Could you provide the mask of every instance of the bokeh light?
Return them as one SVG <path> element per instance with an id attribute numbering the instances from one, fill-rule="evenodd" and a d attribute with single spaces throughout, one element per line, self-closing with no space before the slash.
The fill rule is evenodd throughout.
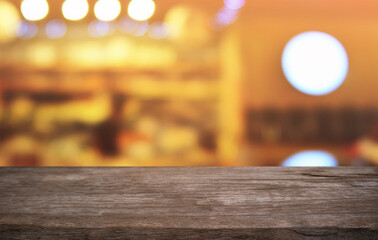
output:
<path id="1" fill-rule="evenodd" d="M 121 6 L 119 1 L 117 0 L 100 0 L 95 4 L 94 11 L 96 18 L 102 21 L 111 21 L 115 19 L 119 16 L 121 10 Z"/>
<path id="2" fill-rule="evenodd" d="M 236 20 L 238 16 L 238 12 L 237 10 L 233 10 L 226 7 L 222 7 L 224 8 L 220 9 L 216 16 L 216 20 L 218 24 L 223 25 L 227 25 L 231 24 L 236 21 Z"/>
<path id="3" fill-rule="evenodd" d="M 26 50 L 26 56 L 25 56 L 28 63 L 36 67 L 47 68 L 54 66 L 57 60 L 57 55 L 56 50 L 51 43 L 43 43 L 35 42 L 30 45 Z"/>
<path id="4" fill-rule="evenodd" d="M 120 32 L 130 34 L 137 30 L 139 24 L 140 23 L 127 17 L 122 17 L 119 22 L 119 30 Z"/>
<path id="5" fill-rule="evenodd" d="M 91 37 L 97 38 L 102 37 L 108 34 L 110 30 L 110 24 L 107 22 L 95 20 L 91 22 L 88 27 L 88 32 Z"/>
<path id="6" fill-rule="evenodd" d="M 24 39 L 28 39 L 32 38 L 37 34 L 38 30 L 37 25 L 33 22 L 28 21 L 24 20 L 21 20 L 18 24 L 16 30 L 16 34 L 19 38 Z"/>
<path id="7" fill-rule="evenodd" d="M 147 21 L 143 21 L 145 22 L 140 22 L 138 25 L 137 29 L 132 33 L 132 35 L 137 36 L 142 36 L 147 33 L 148 29 L 149 29 L 149 25 Z"/>
<path id="8" fill-rule="evenodd" d="M 62 12 L 65 18 L 69 20 L 76 21 L 82 19 L 87 15 L 89 7 L 88 4 L 87 0 L 67 0 L 63 3 L 62 8 Z"/>
<path id="9" fill-rule="evenodd" d="M 67 29 L 66 26 L 65 22 L 63 20 L 55 19 L 57 20 L 52 20 L 47 23 L 46 25 L 46 29 L 45 29 L 47 36 L 51 39 L 55 39 L 63 37 L 65 34 Z"/>
<path id="10" fill-rule="evenodd" d="M 150 18 L 151 18 L 155 11 L 155 4 L 153 0 L 133 0 L 129 3 L 128 8 L 128 15 L 133 19 L 139 21 L 144 21 Z"/>
<path id="11" fill-rule="evenodd" d="M 230 9 L 235 10 L 239 9 L 244 6 L 245 2 L 245 0 L 224 0 L 224 3 L 226 7 Z"/>
<path id="12" fill-rule="evenodd" d="M 295 154 L 286 159 L 283 163 L 282 166 L 289 167 L 322 167 L 334 167 L 338 165 L 336 158 L 331 154 L 327 152 L 323 151 L 304 151 Z"/>
<path id="13" fill-rule="evenodd" d="M 23 0 L 21 4 L 21 11 L 24 18 L 30 21 L 37 21 L 42 19 L 45 18 L 48 13 L 49 9 L 49 8 L 48 4 L 46 0 Z"/>
<path id="14" fill-rule="evenodd" d="M 20 17 L 17 8 L 12 4 L 8 2 L 4 1 L 0 1 L 0 42 L 4 42 L 9 40 L 15 37 L 16 35 L 14 29 L 16 29 L 18 24 L 20 20 Z"/>
<path id="15" fill-rule="evenodd" d="M 163 39 L 167 37 L 169 33 L 169 29 L 168 24 L 167 24 L 163 22 L 155 22 L 150 25 L 148 36 L 154 39 Z"/>
<path id="16" fill-rule="evenodd" d="M 343 46 L 337 39 L 330 35 L 325 33 L 312 31 L 299 34 L 289 41 L 284 50 L 282 57 L 282 67 L 285 75 L 288 80 L 297 90 L 310 95 L 322 95 L 327 94 L 337 89 L 343 82 L 346 77 L 348 70 L 348 56 Z"/>

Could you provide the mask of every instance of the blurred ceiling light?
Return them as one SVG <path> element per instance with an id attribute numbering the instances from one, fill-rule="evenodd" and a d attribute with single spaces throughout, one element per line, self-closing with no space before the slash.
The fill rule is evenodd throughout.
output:
<path id="1" fill-rule="evenodd" d="M 51 39 L 55 39 L 60 38 L 64 36 L 66 32 L 66 25 L 64 21 L 62 20 L 56 19 L 58 20 L 53 20 L 49 21 L 46 25 L 46 29 L 45 29 L 47 36 Z"/>
<path id="2" fill-rule="evenodd" d="M 128 8 L 128 15 L 133 19 L 139 21 L 144 21 L 150 18 L 151 18 L 155 11 L 155 4 L 153 0 L 133 0 L 129 3 Z"/>
<path id="3" fill-rule="evenodd" d="M 155 22 L 151 24 L 149 31 L 149 36 L 154 39 L 163 39 L 167 37 L 169 33 L 169 29 L 168 24 L 167 24 L 163 22 Z"/>
<path id="4" fill-rule="evenodd" d="M 335 167 L 338 165 L 337 161 L 333 155 L 324 151 L 302 151 L 291 156 L 285 160 L 282 164 L 282 166 L 289 167 Z"/>
<path id="5" fill-rule="evenodd" d="M 46 0 L 23 0 L 21 4 L 21 12 L 25 19 L 32 21 L 37 21 L 43 19 L 48 14 L 49 8 L 48 4 Z"/>
<path id="6" fill-rule="evenodd" d="M 38 30 L 38 29 L 35 23 L 23 20 L 18 23 L 16 33 L 19 38 L 24 39 L 28 39 L 33 38 L 36 34 Z"/>
<path id="7" fill-rule="evenodd" d="M 282 66 L 284 74 L 290 83 L 298 90 L 306 94 L 313 95 L 324 95 L 334 91 L 342 84 L 347 75 L 348 69 L 348 56 L 343 46 L 337 39 L 327 33 L 311 31 L 313 32 L 305 32 L 298 35 L 291 39 L 284 49 L 282 57 Z"/>
<path id="8" fill-rule="evenodd" d="M 244 6 L 245 2 L 245 0 L 224 0 L 224 3 L 226 7 L 232 10 L 236 10 L 239 9 Z"/>
<path id="9" fill-rule="evenodd" d="M 101 21 L 95 20 L 91 22 L 88 27 L 88 32 L 91 37 L 97 38 L 102 37 L 109 33 L 110 29 L 110 26 L 108 22 Z"/>
<path id="10" fill-rule="evenodd" d="M 89 7 L 88 4 L 87 0 L 67 0 L 63 3 L 62 8 L 62 12 L 65 18 L 69 20 L 76 21 L 82 19 L 87 15 Z"/>
<path id="11" fill-rule="evenodd" d="M 100 0 L 95 4 L 94 11 L 96 18 L 102 21 L 111 21 L 115 19 L 119 16 L 121 10 L 121 6 L 119 1 L 117 0 Z"/>
<path id="12" fill-rule="evenodd" d="M 0 1 L 0 42 L 8 41 L 9 40 L 16 36 L 15 29 L 17 29 L 17 26 L 20 20 L 20 17 L 17 8 L 12 4 L 6 1 Z"/>

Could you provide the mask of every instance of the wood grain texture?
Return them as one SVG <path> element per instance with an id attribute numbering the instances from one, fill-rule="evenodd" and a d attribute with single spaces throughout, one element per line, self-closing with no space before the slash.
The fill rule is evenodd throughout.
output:
<path id="1" fill-rule="evenodd" d="M 271 167 L 255 168 L 236 168 L 198 167 L 196 168 L 0 168 L 0 239 L 361 239 L 365 240 L 378 239 L 378 168 L 275 168 Z"/>

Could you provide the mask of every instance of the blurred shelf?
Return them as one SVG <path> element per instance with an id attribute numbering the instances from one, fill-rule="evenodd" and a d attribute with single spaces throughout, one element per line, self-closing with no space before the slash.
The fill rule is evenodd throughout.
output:
<path id="1" fill-rule="evenodd" d="M 188 99 L 212 99 L 217 97 L 218 88 L 216 78 L 208 73 L 214 71 L 206 67 L 202 69 L 196 69 L 191 72 L 186 68 L 177 69 L 170 72 L 165 69 L 140 71 L 131 69 L 122 71 L 113 70 L 85 71 L 65 71 L 61 69 L 54 69 L 36 70 L 24 68 L 19 71 L 9 69 L 0 72 L 0 90 L 8 92 L 52 93 L 75 94 L 89 94 L 104 91 L 127 94 L 138 97 L 147 98 Z"/>
<path id="2" fill-rule="evenodd" d="M 86 67 L 77 66 L 70 64 L 62 64 L 59 66 L 45 67 L 41 67 L 30 65 L 10 64 L 5 64 L 0 61 L 0 77 L 4 78 L 9 77 L 13 78 L 16 77 L 22 77 L 26 75 L 47 75 L 52 76 L 67 75 L 71 75 L 73 74 L 81 76 L 90 75 L 119 75 L 123 76 L 136 75 L 150 75 L 154 76 L 158 75 L 173 76 L 177 77 L 184 76 L 189 74 L 206 76 L 212 78 L 216 77 L 219 67 L 216 63 L 203 63 L 185 62 L 164 67 L 162 66 L 139 67 L 125 66 L 112 67 L 112 68 L 104 66 Z"/>

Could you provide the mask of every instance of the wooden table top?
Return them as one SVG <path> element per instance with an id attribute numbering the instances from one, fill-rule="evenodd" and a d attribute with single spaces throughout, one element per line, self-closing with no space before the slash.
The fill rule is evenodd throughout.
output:
<path id="1" fill-rule="evenodd" d="M 216 167 L 193 167 L 187 168 L 162 168 L 0 168 L 0 239 L 361 239 L 365 240 L 378 239 L 378 167 L 301 168 L 263 167 L 240 167 L 236 168 Z"/>

